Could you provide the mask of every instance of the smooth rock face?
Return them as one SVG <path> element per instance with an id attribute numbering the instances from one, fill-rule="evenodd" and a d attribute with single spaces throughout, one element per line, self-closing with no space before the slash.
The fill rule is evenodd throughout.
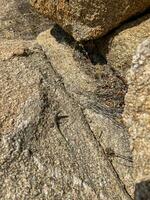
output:
<path id="1" fill-rule="evenodd" d="M 125 78 L 127 70 L 130 69 L 132 62 L 132 58 L 135 52 L 138 45 L 139 44 L 146 38 L 150 35 L 150 14 L 146 14 L 146 15 L 130 22 L 125 24 L 115 31 L 107 36 L 106 36 L 102 38 L 97 41 L 97 46 L 99 50 L 107 60 L 109 65 L 110 65 L 116 70 L 118 70 Z"/>
<path id="2" fill-rule="evenodd" d="M 116 27 L 122 22 L 134 15 L 143 11 L 150 6 L 150 1 L 148 0 L 118 0 L 82 0 L 78 1 L 74 0 L 62 0 L 58 1 L 50 0 L 30 0 L 31 4 L 43 14 L 54 20 L 58 24 L 67 32 L 73 36 L 77 41 L 86 40 L 96 38 L 105 35 L 107 32 Z"/>
<path id="3" fill-rule="evenodd" d="M 131 148 L 133 152 L 134 169 L 133 173 L 135 180 L 138 184 L 136 188 L 136 194 L 137 200 L 143 199 L 146 200 L 148 196 L 150 189 L 150 38 L 146 39 L 138 47 L 135 55 L 133 58 L 132 68 L 129 71 L 127 77 L 128 83 L 129 85 L 128 92 L 125 98 L 125 108 L 123 116 L 126 124 L 128 126 L 131 137 Z"/>

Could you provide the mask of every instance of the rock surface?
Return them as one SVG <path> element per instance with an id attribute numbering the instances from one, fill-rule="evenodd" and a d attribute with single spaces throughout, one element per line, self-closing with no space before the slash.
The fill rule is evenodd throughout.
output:
<path id="1" fill-rule="evenodd" d="M 127 133 L 125 129 L 116 122 L 107 110 L 104 112 L 99 108 L 96 113 L 93 106 L 82 106 L 82 102 L 79 97 L 82 90 L 86 88 L 76 88 L 78 85 L 76 78 L 76 65 L 72 63 L 75 71 L 72 79 L 71 86 L 69 86 L 70 79 L 68 78 L 72 74 L 63 74 L 58 65 L 63 61 L 61 56 L 55 64 L 52 57 L 48 59 L 49 49 L 47 49 L 47 56 L 34 41 L 21 41 L 9 40 L 4 42 L 3 51 L 4 59 L 1 60 L 0 67 L 0 72 L 1 76 L 0 80 L 1 96 L 0 116 L 1 124 L 0 130 L 1 134 L 0 146 L 1 150 L 0 159 L 0 179 L 1 177 L 0 197 L 5 200 L 12 199 L 76 199 L 125 199 L 131 199 L 130 194 L 133 194 L 133 185 L 131 173 L 132 166 Z M 114 156 L 111 158 L 107 149 L 110 149 L 122 157 Z M 16 46 L 6 57 L 7 46 Z M 40 35 L 37 41 L 44 49 L 44 39 L 40 40 Z M 81 78 L 86 86 L 86 75 L 83 74 Z M 56 41 L 57 47 L 62 47 Z M 67 47 L 64 51 L 68 55 Z M 49 39 L 53 41 L 53 35 Z M 23 52 L 22 44 L 25 48 Z M 66 68 L 63 68 L 65 73 Z"/>
<path id="2" fill-rule="evenodd" d="M 127 70 L 130 69 L 132 62 L 132 58 L 137 47 L 143 40 L 149 36 L 150 36 L 150 14 L 146 14 L 146 15 L 142 17 L 125 24 L 115 31 L 107 36 L 106 36 L 96 42 L 99 50 L 107 60 L 109 65 L 110 65 L 116 70 L 118 70 L 125 78 Z"/>
<path id="3" fill-rule="evenodd" d="M 142 199 L 147 200 L 150 196 L 150 37 L 143 41 L 138 47 L 135 55 L 133 58 L 133 62 L 132 67 L 129 71 L 127 77 L 128 82 L 129 86 L 127 96 L 126 94 L 125 102 L 124 119 L 126 124 L 129 128 L 129 132 L 131 136 L 131 148 L 133 152 L 133 158 L 134 168 L 133 175 L 137 184 L 136 193 L 136 199 L 138 200 Z"/>
<path id="4" fill-rule="evenodd" d="M 92 39 L 105 35 L 107 32 L 116 27 L 122 22 L 126 20 L 130 17 L 138 13 L 143 11 L 150 6 L 150 0 L 131 0 L 133 1 L 125 0 L 96 0 L 90 1 L 92 0 L 82 0 L 78 1 L 74 0 L 68 1 L 70 0 L 62 0 L 58 1 L 48 0 L 30 0 L 31 4 L 41 13 L 53 20 L 62 27 L 66 31 L 74 37 L 78 41 Z"/>
<path id="5" fill-rule="evenodd" d="M 0 38 L 13 39 L 22 39 L 31 40 L 35 38 L 40 32 L 45 30 L 49 28 L 52 23 L 51 21 L 41 16 L 34 11 L 28 2 L 28 0 L 21 0 L 23 1 L 17 0 L 10 0 L 8 1 L 4 0 L 0 0 Z"/>
<path id="6" fill-rule="evenodd" d="M 129 139 L 127 131 L 121 122 L 121 113 L 123 109 L 123 97 L 126 91 L 126 86 L 123 81 L 109 66 L 96 65 L 100 72 L 95 74 L 95 66 L 84 55 L 67 44 L 65 37 L 61 34 L 56 35 L 49 30 L 40 34 L 36 40 L 37 31 L 35 35 L 30 32 L 30 28 L 33 24 L 29 21 L 26 25 L 28 28 L 16 31 L 16 23 L 12 24 L 11 28 L 15 33 L 8 38 L 5 32 L 10 31 L 9 26 L 4 27 L 2 22 L 2 30 L 5 30 L 0 36 L 0 141 L 0 199 L 7 200 L 17 199 L 26 200 L 34 199 L 39 200 L 43 199 L 48 200 L 59 199 L 63 200 L 70 199 L 117 200 L 132 200 L 134 185 L 132 175 L 132 155 L 129 146 Z M 26 1 L 8 1 L 2 1 L 3 9 L 11 10 L 14 9 L 14 13 L 18 13 L 18 5 Z M 20 14 L 20 19 L 26 22 L 26 15 Z M 3 15 L 6 18 L 1 17 L 3 22 L 7 19 L 6 12 L 3 10 Z M 40 25 L 36 20 L 34 25 L 36 28 Z M 13 22 L 18 18 L 12 18 Z M 44 19 L 40 18 L 44 23 Z M 120 95 L 118 99 L 116 95 Z"/>
<path id="7" fill-rule="evenodd" d="M 32 199 L 41 200 L 66 199 L 101 200 L 132 200 L 134 191 L 134 184 L 136 183 L 135 192 L 136 200 L 148 200 L 150 183 L 149 170 L 149 159 L 150 103 L 150 69 L 150 43 L 148 39 L 138 47 L 136 55 L 133 60 L 133 65 L 127 76 L 129 90 L 126 96 L 125 110 L 123 116 L 129 130 L 130 136 L 122 121 L 122 114 L 124 107 L 124 97 L 127 91 L 127 86 L 123 78 L 109 65 L 103 63 L 100 56 L 99 61 L 94 64 L 82 45 L 75 46 L 75 41 L 56 26 L 51 28 L 51 22 L 34 12 L 26 1 L 0 0 L 2 7 L 0 11 L 0 81 L 0 192 L 0 200 L 28 200 Z M 143 26 L 147 27 L 148 20 L 141 19 Z M 144 37 L 147 36 L 143 28 Z M 135 45 L 137 41 L 131 40 Z M 132 27 L 129 31 L 133 33 Z M 131 149 L 129 140 L 131 140 Z M 132 162 L 132 153 L 134 157 Z"/>

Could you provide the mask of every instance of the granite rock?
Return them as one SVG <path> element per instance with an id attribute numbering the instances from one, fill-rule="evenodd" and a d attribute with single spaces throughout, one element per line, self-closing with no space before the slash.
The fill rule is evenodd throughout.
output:
<path id="1" fill-rule="evenodd" d="M 131 143 L 131 149 L 133 153 L 133 162 L 134 166 L 133 175 L 135 180 L 136 186 L 136 200 L 145 199 L 143 200 L 149 199 L 150 183 L 150 38 L 148 38 L 139 44 L 135 54 L 133 58 L 132 65 L 131 69 L 128 71 L 127 78 L 129 87 L 125 99 L 125 107 L 123 116 L 126 124 L 129 129 L 129 132 L 131 136 L 130 145 Z"/>
<path id="2" fill-rule="evenodd" d="M 92 83 L 93 78 L 88 75 L 86 70 L 81 71 L 82 76 L 77 79 L 79 68 L 79 61 L 72 59 L 73 51 L 64 44 L 60 44 L 48 31 L 39 35 L 37 40 L 1 40 L 1 46 L 3 46 L 3 50 L 1 54 L 0 69 L 0 145 L 1 152 L 0 155 L 0 198 L 5 200 L 18 199 L 69 199 L 111 199 L 117 198 L 130 200 L 133 193 L 133 187 L 131 153 L 129 147 L 129 139 L 126 130 L 121 123 L 118 123 L 110 111 L 112 109 L 105 106 L 99 102 L 99 107 L 94 106 L 98 100 L 93 98 L 91 102 L 90 96 L 95 96 L 93 87 L 96 87 L 96 81 Z M 63 65 L 65 55 L 71 58 L 66 65 Z M 66 69 L 71 65 L 74 70 L 74 75 Z M 110 155 L 108 149 L 121 156 Z M 63 53 L 62 57 L 57 55 L 61 52 Z M 55 56 L 57 56 L 57 61 L 55 62 Z M 90 63 L 88 68 L 92 67 Z"/>
<path id="3" fill-rule="evenodd" d="M 118 25 L 132 16 L 143 11 L 150 6 L 149 0 L 131 0 L 133 1 L 125 0 L 91 0 L 79 0 L 81 1 L 71 0 L 72 1 L 64 0 L 57 1 L 51 0 L 30 0 L 31 4 L 41 13 L 53 20 L 58 24 L 67 32 L 74 37 L 74 39 L 78 41 L 85 40 L 93 39 L 104 35 L 114 28 L 118 26 Z"/>
<path id="4" fill-rule="evenodd" d="M 146 14 L 146 15 L 140 17 L 132 20 L 130 22 L 126 23 L 119 28 L 114 31 L 106 36 L 98 40 L 96 43 L 100 53 L 105 57 L 109 65 L 110 65 L 116 70 L 124 77 L 126 76 L 126 72 L 130 69 L 132 62 L 132 58 L 135 52 L 138 45 L 139 44 L 146 38 L 150 35 L 150 14 Z"/>
<path id="5" fill-rule="evenodd" d="M 32 7 L 28 2 L 28 0 L 21 0 L 23 1 L 17 0 L 8 0 L 10 1 L 4 0 L 0 0 L 0 38 L 11 39 L 20 39 L 31 40 L 35 38 L 40 32 L 45 30 L 49 28 L 52 24 L 52 22 L 35 12 Z"/>
<path id="6" fill-rule="evenodd" d="M 90 59 L 86 57 L 84 53 L 73 47 L 71 39 L 66 41 L 66 35 L 51 29 L 45 31 L 38 35 L 41 30 L 49 26 L 49 22 L 34 12 L 30 7 L 25 0 L 21 1 L 10 1 L 2 0 L 1 19 L 0 50 L 0 164 L 0 199 L 7 200 L 17 199 L 26 200 L 34 199 L 39 200 L 43 199 L 48 200 L 59 199 L 64 200 L 68 199 L 119 200 L 131 200 L 134 192 L 134 184 L 132 174 L 133 163 L 132 162 L 132 155 L 129 144 L 129 135 L 121 120 L 124 103 L 123 99 L 127 88 L 122 78 L 111 69 L 107 64 L 103 66 L 100 64 L 93 65 Z M 10 16 L 13 23 L 6 23 Z M 39 20 L 42 24 L 39 28 Z M 21 25 L 17 24 L 18 19 Z M 30 20 L 32 17 L 35 21 Z"/>

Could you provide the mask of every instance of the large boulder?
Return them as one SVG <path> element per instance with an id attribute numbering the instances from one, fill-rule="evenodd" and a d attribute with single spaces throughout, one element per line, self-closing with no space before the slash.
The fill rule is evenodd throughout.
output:
<path id="1" fill-rule="evenodd" d="M 133 58 L 133 62 L 132 67 L 129 71 L 127 78 L 129 86 L 128 92 L 125 99 L 125 108 L 123 116 L 126 124 L 129 129 L 129 132 L 131 136 L 131 148 L 133 152 L 134 171 L 133 172 L 136 185 L 137 183 L 136 190 L 136 199 L 138 200 L 142 199 L 145 200 L 149 199 L 150 195 L 150 38 L 148 38 L 138 46 L 135 56 Z"/>
<path id="2" fill-rule="evenodd" d="M 118 26 L 122 22 L 126 20 L 130 17 L 138 13 L 143 11 L 150 6 L 150 0 L 131 0 L 133 1 L 125 0 L 95 0 L 82 0 L 78 1 L 74 0 L 71 1 L 67 0 L 54 1 L 52 0 L 30 0 L 31 4 L 38 10 L 43 14 L 54 20 L 58 24 L 66 31 L 70 34 L 78 41 L 91 39 L 96 38 L 102 36 L 112 29 Z"/>
<path id="3" fill-rule="evenodd" d="M 111 65 L 114 69 L 118 71 L 125 77 L 128 70 L 131 66 L 132 62 L 132 58 L 135 52 L 138 45 L 139 44 L 146 38 L 150 35 L 150 14 L 147 14 L 143 16 L 133 20 L 123 25 L 118 29 L 107 35 L 97 41 L 97 45 L 99 50 L 106 59 L 107 60 L 109 65 Z"/>

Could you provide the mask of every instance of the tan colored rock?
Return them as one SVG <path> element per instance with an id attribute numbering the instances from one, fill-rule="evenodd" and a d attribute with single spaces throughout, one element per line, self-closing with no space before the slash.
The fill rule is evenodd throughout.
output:
<path id="1" fill-rule="evenodd" d="M 125 98 L 125 108 L 123 116 L 126 124 L 129 129 L 129 132 L 131 136 L 131 148 L 133 152 L 134 169 L 133 173 L 135 181 L 135 183 L 138 183 L 136 194 L 137 196 L 137 200 L 142 199 L 147 199 L 146 196 L 148 196 L 150 189 L 150 37 L 139 45 L 136 52 L 135 56 L 133 57 L 133 61 L 132 66 L 128 73 L 127 78 L 129 86 L 127 94 Z M 145 198 L 144 196 L 145 193 Z M 142 197 L 144 198 L 139 198 Z"/>
<path id="2" fill-rule="evenodd" d="M 5 200 L 29 200 L 33 199 L 38 200 L 44 199 L 49 200 L 59 199 L 63 200 L 70 199 L 97 200 L 101 199 L 106 200 L 130 200 L 133 193 L 132 162 L 131 161 L 132 156 L 130 151 L 128 134 L 122 123 L 116 121 L 116 115 L 120 115 L 120 110 L 122 111 L 123 94 L 125 93 L 126 88 L 123 82 L 113 72 L 108 66 L 103 67 L 98 65 L 98 68 L 103 69 L 103 74 L 99 73 L 99 77 L 95 78 L 94 74 L 95 66 L 90 63 L 90 60 L 85 59 L 81 54 L 74 54 L 74 50 L 64 42 L 62 43 L 55 38 L 47 31 L 39 35 L 37 41 L 29 40 L 34 38 L 37 33 L 45 27 L 45 20 L 30 10 L 25 0 L 19 1 L 9 0 L 0 0 L 1 7 L 0 12 L 1 16 L 0 23 L 0 88 L 0 199 Z M 107 154 L 109 148 L 116 154 L 111 155 Z M 43 26 L 38 27 L 40 18 Z M 117 154 L 121 155 L 121 157 L 114 156 Z"/>
<path id="3" fill-rule="evenodd" d="M 150 36 L 150 15 L 148 14 L 140 18 L 125 24 L 118 29 L 114 32 L 105 37 L 104 37 L 97 42 L 99 50 L 107 60 L 109 65 L 110 65 L 117 70 L 124 76 L 125 76 L 127 71 L 130 67 L 132 62 L 132 58 L 137 47 L 143 40 L 149 36 Z"/>
<path id="4" fill-rule="evenodd" d="M 52 66 L 59 74 L 63 80 L 64 86 L 67 91 L 78 103 L 84 109 L 84 113 L 90 126 L 98 141 L 102 142 L 104 149 L 111 148 L 117 153 L 123 156 L 125 159 L 114 158 L 112 162 L 119 175 L 125 186 L 130 195 L 134 194 L 133 193 L 133 185 L 131 172 L 132 170 L 132 163 L 130 159 L 130 155 L 128 151 L 128 137 L 124 128 L 119 125 L 122 125 L 116 121 L 115 115 L 118 109 L 121 104 L 119 105 L 120 100 L 120 96 L 121 92 L 125 92 L 122 84 L 123 84 L 115 74 L 112 74 L 110 69 L 106 65 L 101 78 L 101 76 L 96 80 L 92 74 L 93 68 L 95 68 L 88 60 L 84 60 L 81 54 L 78 60 L 75 56 L 74 48 L 73 50 L 68 44 L 57 41 L 55 37 L 51 34 L 52 29 L 41 33 L 37 38 L 37 42 L 41 45 L 47 56 L 51 61 Z M 107 192 L 109 197 L 103 196 L 102 199 L 112 199 L 116 196 L 110 191 L 115 190 L 116 193 L 118 189 L 114 187 L 111 183 L 107 185 Z M 131 198 L 127 195 L 123 196 L 116 194 L 122 199 Z M 63 41 L 65 41 L 64 36 L 60 33 Z M 113 96 L 111 99 L 106 99 L 109 98 L 109 94 Z M 112 197 L 109 196 L 111 192 Z M 101 197 L 101 192 L 99 194 Z M 100 68 L 100 66 L 96 66 Z M 99 88 L 98 90 L 95 88 Z"/>
<path id="5" fill-rule="evenodd" d="M 50 20 L 45 18 L 37 13 L 32 7 L 29 3 L 28 0 L 24 0 L 20 1 L 12 0 L 6 1 L 8 0 L 0 0 L 0 38 L 13 39 L 24 39 L 31 40 L 35 38 L 40 32 L 49 28 L 51 24 L 52 24 Z"/>
<path id="6" fill-rule="evenodd" d="M 92 106 L 98 109 L 107 110 L 111 115 L 115 116 L 120 116 L 120 113 L 122 113 L 124 104 L 124 96 L 126 93 L 126 85 L 122 79 L 114 73 L 112 69 L 107 65 L 103 65 L 97 64 L 93 66 L 89 58 L 85 58 L 82 53 L 74 49 L 73 45 L 67 45 L 65 42 L 66 32 L 59 32 L 60 29 L 54 27 L 48 30 L 41 33 L 37 38 L 38 43 L 42 46 L 50 60 L 56 70 L 61 76 L 63 79 L 65 86 L 74 98 L 78 99 L 82 106 Z M 59 42 L 58 38 L 61 38 Z"/>
<path id="7" fill-rule="evenodd" d="M 96 0 L 90 1 L 92 0 L 82 0 L 78 1 L 74 0 L 62 0 L 58 1 L 50 0 L 30 0 L 31 4 L 41 13 L 53 20 L 58 24 L 66 31 L 74 37 L 78 41 L 91 39 L 99 37 L 105 35 L 107 32 L 116 27 L 122 22 L 126 20 L 130 17 L 138 13 L 143 11 L 150 6 L 150 0 L 131 0 L 133 1 L 125 0 Z"/>
<path id="8" fill-rule="evenodd" d="M 33 41 L 16 40 L 15 40 L 0 40 L 0 50 L 1 48 L 0 55 L 0 60 L 8 60 L 13 57 L 16 56 L 21 56 L 27 54 L 28 48 L 31 44 L 32 46 Z"/>
<path id="9" fill-rule="evenodd" d="M 87 71 L 94 68 L 89 64 L 85 64 L 82 59 L 80 67 L 80 62 L 73 58 L 73 50 L 65 44 L 61 44 L 51 35 L 49 30 L 39 35 L 37 40 L 41 47 L 33 41 L 8 40 L 1 41 L 2 52 L 0 62 L 0 168 L 0 198 L 4 200 L 21 199 L 34 199 L 39 200 L 44 199 L 48 200 L 59 199 L 66 200 L 67 198 L 78 200 L 81 196 L 83 200 L 91 199 L 96 200 L 102 199 L 105 200 L 111 200 L 119 198 L 121 200 L 130 200 L 133 193 L 133 187 L 131 154 L 128 135 L 123 126 L 115 121 L 114 114 L 116 107 L 111 114 L 111 107 L 107 108 L 102 100 L 98 102 L 94 89 L 100 80 L 94 80 Z M 106 155 L 108 147 L 117 154 L 121 155 L 121 157 Z M 70 66 L 74 73 L 67 70 Z M 106 93 L 111 92 L 107 87 L 108 91 Z M 56 56 L 62 53 L 62 56 Z M 118 78 L 116 83 L 119 83 Z"/>
<path id="10" fill-rule="evenodd" d="M 32 53 L 32 46 L 34 46 L 34 42 L 32 41 L 10 40 L 1 40 L 0 43 L 1 50 L 0 57 L 0 133 L 4 135 L 14 130 L 14 125 L 20 116 L 23 108 L 28 103 L 30 104 L 30 101 L 36 101 L 39 97 L 38 83 L 40 81 L 38 72 L 37 70 L 33 71 L 28 69 L 27 67 L 30 62 L 31 61 L 25 60 L 26 56 Z M 34 114 L 30 113 L 29 118 L 32 118 Z"/>

